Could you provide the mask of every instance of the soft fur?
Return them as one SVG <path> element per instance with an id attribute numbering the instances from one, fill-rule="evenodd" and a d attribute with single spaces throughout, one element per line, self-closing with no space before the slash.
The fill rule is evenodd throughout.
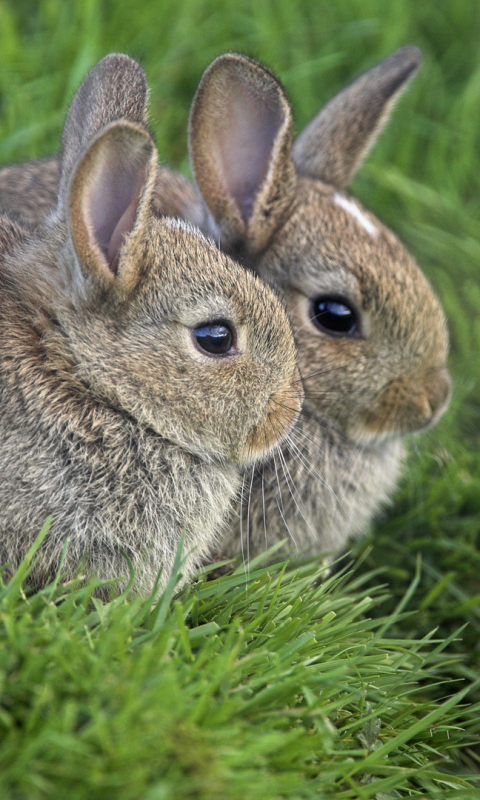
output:
<path id="1" fill-rule="evenodd" d="M 242 508 L 222 541 L 222 552 L 230 556 L 242 547 L 252 555 L 280 538 L 288 537 L 287 549 L 322 551 L 342 549 L 350 536 L 358 535 L 390 497 L 401 471 L 405 435 L 434 424 L 447 408 L 451 382 L 446 367 L 448 340 L 444 315 L 430 285 L 396 237 L 345 191 L 422 58 L 416 47 L 405 47 L 385 59 L 332 99 L 291 146 L 292 113 L 282 85 L 269 70 L 247 57 L 230 53 L 215 60 L 205 72 L 193 104 L 190 125 L 191 158 L 199 193 L 196 201 L 189 182 L 162 169 L 157 175 L 156 210 L 162 212 L 162 201 L 172 193 L 167 209 L 201 225 L 224 249 L 283 292 L 293 322 L 305 390 L 304 412 L 287 442 L 265 467 L 245 474 Z M 362 317 L 361 337 L 332 337 L 312 323 L 311 300 L 324 293 L 337 294 L 355 304 Z M 0 175 L 0 203 L 7 182 L 5 169 Z M 15 208 L 22 208 L 22 199 L 17 195 Z"/>
<path id="2" fill-rule="evenodd" d="M 220 239 L 221 246 L 283 292 L 293 323 L 305 393 L 303 416 L 277 456 L 265 467 L 246 477 L 243 506 L 230 540 L 224 540 L 223 551 L 229 553 L 241 546 L 251 554 L 288 534 L 288 550 L 339 551 L 350 537 L 362 531 L 391 494 L 400 473 L 405 435 L 434 424 L 447 407 L 451 383 L 446 366 L 448 343 L 444 314 L 424 275 L 392 233 L 342 190 L 360 165 L 408 79 L 418 68 L 421 58 L 418 49 L 409 46 L 393 54 L 334 98 L 301 134 L 293 148 L 286 145 L 292 126 L 291 110 L 280 82 L 263 66 L 238 54 L 218 57 L 203 76 L 191 113 L 190 146 L 193 171 L 205 204 L 204 228 Z M 359 336 L 333 336 L 317 328 L 312 319 L 312 299 L 324 295 L 337 295 L 356 307 L 361 318 Z M 259 185 L 250 185 L 252 213 L 244 216 L 244 233 L 239 239 L 236 215 L 217 207 L 214 197 L 228 186 L 230 206 L 246 207 L 245 186 L 240 188 L 228 176 L 241 174 L 240 165 L 248 158 L 266 164 L 259 172 Z M 250 138 L 245 147 L 235 147 L 231 129 L 240 114 Z M 270 196 L 281 213 L 271 212 Z M 267 157 L 264 145 L 272 142 Z M 263 104 L 262 117 L 256 105 Z"/>
<path id="3" fill-rule="evenodd" d="M 160 569 L 162 586 L 170 574 L 181 535 L 185 531 L 185 579 L 207 555 L 226 518 L 239 484 L 239 468 L 264 457 L 289 429 L 299 412 L 302 392 L 288 317 L 273 292 L 251 273 L 247 273 L 187 224 L 157 217 L 152 210 L 157 165 L 155 147 L 145 124 L 146 82 L 138 65 L 126 56 L 114 55 L 104 58 L 88 76 L 73 101 L 65 126 L 57 207 L 34 233 L 4 215 L 0 220 L 0 562 L 17 566 L 49 514 L 53 519 L 30 578 L 39 586 L 55 574 L 68 539 L 63 574 L 71 578 L 77 571 L 111 579 L 129 572 L 122 549 L 134 563 L 137 590 L 150 592 Z M 196 346 L 192 331 L 199 325 L 219 318 L 236 330 L 235 352 L 223 357 L 210 357 Z"/>

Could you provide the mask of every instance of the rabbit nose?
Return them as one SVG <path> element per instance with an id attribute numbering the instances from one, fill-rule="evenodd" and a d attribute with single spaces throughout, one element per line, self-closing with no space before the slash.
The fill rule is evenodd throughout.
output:
<path id="1" fill-rule="evenodd" d="M 435 424 L 446 410 L 450 401 L 452 390 L 452 382 L 446 366 L 434 372 L 427 386 L 427 398 L 431 411 L 430 418 L 427 424 Z"/>
<path id="2" fill-rule="evenodd" d="M 451 379 L 446 367 L 432 368 L 421 373 L 391 384 L 389 388 L 393 396 L 404 398 L 404 404 L 400 403 L 398 410 L 398 422 L 402 432 L 407 433 L 431 427 L 438 421 L 447 408 L 451 394 Z"/>
<path id="3" fill-rule="evenodd" d="M 421 430 L 432 426 L 438 421 L 448 406 L 451 393 L 451 381 L 447 368 L 442 366 L 395 379 L 388 384 L 369 410 L 364 421 L 366 430 L 377 435 L 391 433 L 403 435 Z"/>

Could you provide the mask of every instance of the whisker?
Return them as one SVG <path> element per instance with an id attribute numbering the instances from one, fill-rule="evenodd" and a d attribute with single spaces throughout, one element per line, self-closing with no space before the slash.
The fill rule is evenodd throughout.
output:
<path id="1" fill-rule="evenodd" d="M 244 539 L 243 536 L 243 526 L 244 490 L 245 486 L 246 472 L 244 472 L 243 477 L 240 498 L 240 546 L 242 558 L 242 561 L 245 571 Z"/>
<path id="2" fill-rule="evenodd" d="M 248 563 L 247 580 L 249 577 L 250 551 L 250 511 L 251 503 L 252 491 L 254 476 L 255 469 L 252 465 L 251 471 L 251 475 L 249 493 L 248 497 L 247 512 L 247 565 Z"/>
<path id="3" fill-rule="evenodd" d="M 313 538 L 316 538 L 316 532 L 301 509 L 296 499 L 295 494 L 297 495 L 302 505 L 304 505 L 299 492 L 292 477 L 284 456 L 280 450 L 279 455 L 289 491 L 296 508 L 306 525 L 308 530 L 313 534 Z"/>
<path id="4" fill-rule="evenodd" d="M 262 495 L 262 502 L 263 520 L 265 543 L 265 548 L 268 548 L 267 534 L 266 521 L 265 493 L 265 463 L 262 463 L 261 477 Z M 264 431 L 265 445 L 267 445 L 266 431 Z"/>
<path id="5" fill-rule="evenodd" d="M 331 493 L 338 503 L 339 499 L 336 493 L 326 480 L 312 465 L 305 457 L 305 456 L 296 445 L 291 435 L 287 439 L 289 445 L 293 450 L 300 462 L 307 470 L 311 476 L 317 478 Z"/>
<path id="6" fill-rule="evenodd" d="M 336 394 L 345 395 L 345 390 L 339 389 L 329 389 L 313 391 L 307 388 L 305 390 L 305 396 L 310 399 L 320 397 L 331 394 Z"/>
<path id="7" fill-rule="evenodd" d="M 322 421 L 313 413 L 307 409 L 308 408 L 303 407 L 298 411 L 287 406 L 272 398 L 273 402 L 287 410 L 296 412 L 301 417 L 310 421 L 314 419 L 315 425 L 325 430 L 332 430 L 331 426 L 327 423 Z M 345 434 L 337 429 L 334 430 L 340 435 L 343 440 L 347 441 Z M 288 430 L 286 426 L 283 426 L 282 431 L 284 435 Z"/>
<path id="8" fill-rule="evenodd" d="M 299 369 L 300 374 L 300 378 L 292 382 L 293 384 L 298 383 L 301 381 L 304 382 L 309 379 L 318 375 L 325 375 L 329 374 L 333 372 L 343 371 L 343 367 L 339 365 L 333 366 L 327 365 L 327 368 L 322 368 L 315 371 L 306 375 L 302 375 L 300 368 Z"/>
<path id="9" fill-rule="evenodd" d="M 276 502 L 283 522 L 289 536 L 296 547 L 297 547 L 296 540 L 292 533 L 288 524 L 285 517 L 283 504 L 283 500 L 278 472 L 278 469 L 275 457 L 275 453 L 273 453 L 273 457 L 278 488 L 279 490 L 279 498 Z"/>

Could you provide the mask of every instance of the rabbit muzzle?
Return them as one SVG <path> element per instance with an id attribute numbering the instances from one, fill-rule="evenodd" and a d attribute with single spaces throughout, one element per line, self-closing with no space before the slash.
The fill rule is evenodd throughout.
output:
<path id="1" fill-rule="evenodd" d="M 241 462 L 246 463 L 266 457 L 286 436 L 298 418 L 301 410 L 304 396 L 303 386 L 298 369 L 296 366 L 289 379 L 282 386 L 270 394 L 264 414 L 251 433 L 239 458 Z"/>
<path id="2" fill-rule="evenodd" d="M 447 409 L 451 398 L 452 384 L 447 368 L 442 366 L 392 380 L 375 399 L 371 407 L 364 416 L 361 427 L 363 431 L 356 434 L 364 440 L 394 435 L 401 436 L 427 429 L 435 425 Z"/>

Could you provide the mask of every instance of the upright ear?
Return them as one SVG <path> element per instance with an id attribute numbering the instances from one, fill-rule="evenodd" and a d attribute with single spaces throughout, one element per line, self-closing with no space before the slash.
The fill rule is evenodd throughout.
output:
<path id="1" fill-rule="evenodd" d="M 355 81 L 351 85 L 334 97 L 303 131 L 295 142 L 293 153 L 294 162 L 299 174 L 322 180 L 339 188 L 347 186 L 370 150 L 388 118 L 396 101 L 420 65 L 422 58 L 421 52 L 415 46 L 407 46 L 395 52 Z"/>
<path id="2" fill-rule="evenodd" d="M 127 121 L 118 121 L 110 124 L 95 137 L 75 168 L 67 190 L 67 222 L 70 240 L 75 252 L 75 279 L 101 291 L 107 290 L 115 284 L 126 294 L 136 287 L 144 267 L 144 249 L 142 240 L 145 236 L 156 175 L 157 159 L 156 149 L 150 136 L 144 128 Z"/>
<path id="3" fill-rule="evenodd" d="M 191 162 L 197 184 L 215 223 L 215 233 L 219 235 L 222 245 L 230 249 L 244 248 L 253 253 L 263 249 L 282 220 L 295 195 L 296 177 L 291 154 L 292 118 L 290 106 L 281 84 L 265 67 L 242 55 L 228 54 L 216 59 L 207 69 L 203 76 L 192 105 L 189 132 Z"/>
<path id="4" fill-rule="evenodd" d="M 92 140 L 105 126 L 117 120 L 127 120 L 147 128 L 148 88 L 145 73 L 138 63 L 126 55 L 113 53 L 103 58 L 86 77 L 73 99 L 68 112 L 63 132 L 61 172 L 59 187 L 59 211 L 63 211 L 63 205 L 73 168 Z"/>

